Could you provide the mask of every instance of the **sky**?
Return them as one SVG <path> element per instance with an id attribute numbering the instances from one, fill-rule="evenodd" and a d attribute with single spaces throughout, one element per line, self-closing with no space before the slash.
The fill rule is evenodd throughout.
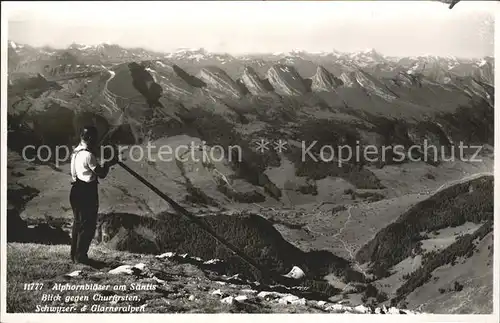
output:
<path id="1" fill-rule="evenodd" d="M 500 3 L 493 1 L 462 1 L 450 10 L 447 5 L 436 1 L 329 1 L 271 2 L 267 1 L 169 2 L 2 2 L 2 15 L 6 15 L 8 20 L 8 35 L 10 40 L 35 46 L 48 45 L 57 48 L 62 48 L 74 43 L 93 45 L 105 42 L 115 43 L 125 47 L 142 47 L 153 50 L 167 52 L 182 48 L 202 48 L 215 52 L 227 52 L 231 54 L 285 52 L 293 50 L 304 50 L 312 52 L 336 50 L 346 52 L 352 52 L 373 48 L 386 55 L 399 56 L 429 55 L 471 57 L 493 56 L 493 21 L 500 8 Z"/>

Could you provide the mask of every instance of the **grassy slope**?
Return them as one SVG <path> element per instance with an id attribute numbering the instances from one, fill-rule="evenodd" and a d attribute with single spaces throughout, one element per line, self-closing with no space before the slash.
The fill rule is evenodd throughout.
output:
<path id="1" fill-rule="evenodd" d="M 418 295 L 418 288 L 430 282 L 433 286 L 439 279 L 439 273 L 446 273 L 446 278 L 441 280 L 440 288 L 437 290 L 442 294 L 448 292 L 459 291 L 463 291 L 463 286 L 460 281 L 464 282 L 466 277 L 468 278 L 466 282 L 471 282 L 475 278 L 492 277 L 492 252 L 491 235 L 493 228 L 493 223 L 490 221 L 485 223 L 477 230 L 471 234 L 465 234 L 456 239 L 456 241 L 442 251 L 436 252 L 431 252 L 423 255 L 421 266 L 409 275 L 404 283 L 396 292 L 396 297 L 390 301 L 393 303 L 405 301 L 407 296 L 416 290 Z M 485 305 L 478 308 L 474 302 L 470 302 L 468 295 L 462 305 L 460 303 L 446 309 L 441 309 L 441 311 L 448 311 L 452 312 L 462 310 L 469 313 L 471 309 L 475 312 L 491 312 L 492 290 L 491 280 L 488 284 L 484 280 L 476 287 L 485 290 L 484 299 Z M 479 259 L 471 259 L 478 251 L 478 245 L 481 245 L 480 257 L 481 261 L 479 267 L 473 260 Z M 477 271 L 467 273 L 462 273 L 468 269 L 475 264 Z M 454 268 L 458 262 L 461 265 L 459 269 Z M 429 292 L 429 284 L 423 290 Z M 438 276 L 433 276 L 436 270 L 438 271 Z M 428 304 L 421 302 L 422 307 Z M 461 277 L 461 273 L 466 275 Z M 461 298 L 459 294 L 458 300 Z"/>
<path id="2" fill-rule="evenodd" d="M 407 296 L 406 300 L 408 303 L 409 308 L 418 308 L 423 311 L 436 313 L 455 314 L 491 313 L 493 306 L 493 233 L 489 233 L 482 239 L 476 242 L 477 251 L 469 258 L 460 258 L 454 266 L 450 264 L 439 267 L 432 272 L 433 279 L 419 287 Z M 454 290 L 454 283 L 456 282 L 463 285 L 463 289 L 459 291 Z"/>
<path id="3" fill-rule="evenodd" d="M 113 251 L 97 246 L 90 249 L 90 257 L 104 263 L 102 268 L 96 269 L 88 266 L 71 264 L 69 260 L 69 246 L 52 246 L 29 244 L 9 243 L 7 247 L 8 258 L 7 269 L 7 312 L 33 312 L 37 304 L 41 304 L 40 297 L 45 293 L 56 283 L 67 283 L 78 284 L 93 283 L 114 285 L 119 284 L 126 284 L 129 288 L 132 283 L 156 283 L 150 278 L 139 278 L 129 275 L 112 275 L 105 273 L 121 264 L 134 265 L 138 263 L 144 263 L 159 278 L 166 281 L 165 285 L 160 282 L 156 291 L 120 291 L 115 293 L 122 295 L 126 294 L 139 296 L 140 300 L 133 302 L 120 302 L 118 306 L 130 305 L 135 306 L 146 304 L 145 312 L 154 313 L 209 313 L 252 312 L 267 313 L 322 312 L 312 304 L 284 306 L 274 303 L 262 302 L 257 299 L 241 304 L 232 305 L 221 303 L 219 297 L 211 295 L 211 291 L 222 289 L 226 294 L 235 296 L 244 294 L 241 290 L 251 288 L 247 285 L 220 284 L 209 279 L 204 272 L 194 265 L 174 263 L 168 260 L 159 260 L 150 256 Z M 44 289 L 40 291 L 23 291 L 22 284 L 34 281 L 44 283 Z M 91 296 L 97 292 L 82 292 L 66 291 L 60 293 L 63 298 L 70 295 L 86 295 Z M 85 276 L 71 279 L 63 276 L 75 270 L 83 270 Z M 88 305 L 97 304 L 97 302 L 83 302 Z M 100 302 L 104 306 L 110 306 L 110 303 Z M 195 300 L 188 300 L 192 294 Z M 55 302 L 54 307 L 62 304 Z M 52 302 L 46 302 L 48 306 Z M 64 305 L 72 305 L 71 302 Z"/>
<path id="4" fill-rule="evenodd" d="M 360 249 L 355 257 L 361 262 L 372 261 L 372 267 L 380 277 L 389 276 L 386 270 L 412 254 L 412 252 L 417 252 L 421 245 L 419 241 L 423 239 L 420 232 L 430 232 L 450 226 L 457 226 L 467 222 L 479 223 L 493 218 L 493 200 L 492 196 L 493 186 L 493 176 L 486 176 L 464 183 L 457 184 L 441 191 L 414 206 L 396 221 L 377 233 L 374 239 Z"/>

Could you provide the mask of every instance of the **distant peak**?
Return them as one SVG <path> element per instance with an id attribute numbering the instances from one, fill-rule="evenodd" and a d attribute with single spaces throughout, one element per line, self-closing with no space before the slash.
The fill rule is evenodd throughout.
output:
<path id="1" fill-rule="evenodd" d="M 488 61 L 484 58 L 482 58 L 482 59 L 478 61 L 477 65 L 480 67 L 484 66 L 488 64 Z"/>
<path id="2" fill-rule="evenodd" d="M 177 48 L 179 49 L 175 50 L 175 53 L 181 54 L 182 53 L 199 53 L 206 54 L 207 52 L 204 48 L 200 47 L 201 48 Z"/>
<path id="3" fill-rule="evenodd" d="M 364 50 L 363 50 L 353 53 L 355 55 L 364 55 L 379 56 L 383 56 L 380 53 L 373 48 L 368 48 Z"/>
<path id="4" fill-rule="evenodd" d="M 120 46 L 109 41 L 106 41 L 101 43 L 97 46 L 100 47 L 120 47 Z"/>
<path id="5" fill-rule="evenodd" d="M 16 49 L 23 48 L 24 46 L 24 45 L 14 42 L 16 41 L 9 40 L 8 42 L 8 46 L 15 50 Z"/>

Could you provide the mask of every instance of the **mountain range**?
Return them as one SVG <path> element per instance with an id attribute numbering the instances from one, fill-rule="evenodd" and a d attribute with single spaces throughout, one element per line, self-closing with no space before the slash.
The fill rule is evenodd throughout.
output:
<path id="1" fill-rule="evenodd" d="M 336 74 L 358 68 L 362 68 L 381 77 L 389 77 L 401 72 L 421 74 L 444 81 L 447 73 L 453 76 L 470 76 L 477 67 L 487 70 L 493 63 L 493 57 L 486 57 L 475 59 L 458 58 L 453 56 L 443 57 L 432 55 L 409 57 L 392 57 L 383 55 L 372 49 L 351 53 L 345 53 L 333 50 L 329 52 L 317 52 L 297 51 L 262 54 L 234 55 L 219 53 L 211 53 L 202 48 L 196 49 L 182 49 L 169 53 L 161 53 L 139 48 L 124 48 L 118 45 L 107 43 L 95 45 L 72 44 L 65 49 L 55 49 L 47 47 L 38 48 L 9 41 L 8 45 L 12 67 L 11 71 L 21 73 L 33 73 L 42 72 L 35 66 L 30 66 L 29 62 L 57 60 L 60 64 L 104 65 L 143 60 L 166 60 L 176 64 L 183 63 L 198 66 L 205 66 L 212 65 L 220 67 L 226 67 L 226 72 L 233 77 L 238 71 L 233 65 L 242 64 L 254 67 L 259 72 L 266 69 L 270 63 L 279 64 L 297 65 L 298 72 L 305 77 L 310 77 L 315 73 L 315 68 L 310 68 L 311 63 L 322 65 Z M 493 83 L 493 75 L 487 75 L 489 83 Z"/>

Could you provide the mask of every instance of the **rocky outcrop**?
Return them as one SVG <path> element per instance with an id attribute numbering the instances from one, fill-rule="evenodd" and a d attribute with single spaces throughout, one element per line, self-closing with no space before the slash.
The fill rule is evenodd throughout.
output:
<path id="1" fill-rule="evenodd" d="M 152 75 L 156 83 L 160 84 L 166 94 L 172 95 L 175 98 L 180 99 L 194 94 L 195 87 L 190 84 L 190 80 L 185 77 L 190 75 L 175 64 L 168 64 L 161 61 L 151 61 L 145 66 L 146 70 Z"/>
<path id="2" fill-rule="evenodd" d="M 256 95 L 264 95 L 269 93 L 269 91 L 264 82 L 260 79 L 258 75 L 253 68 L 249 67 L 245 67 L 241 80 L 251 94 Z"/>
<path id="3" fill-rule="evenodd" d="M 65 71 L 65 68 L 70 70 L 69 66 L 75 66 L 83 64 L 78 61 L 75 57 L 67 53 L 60 54 L 61 55 L 44 59 L 39 59 L 29 60 L 21 62 L 16 66 L 15 71 L 17 73 L 29 75 L 33 75 L 40 74 L 47 76 L 51 74 L 55 70 L 59 71 L 59 70 L 63 65 L 62 71 Z"/>
<path id="4" fill-rule="evenodd" d="M 413 86 L 422 86 L 422 84 L 418 75 L 406 73 L 407 72 L 400 72 L 392 79 L 393 83 L 398 86 L 412 87 Z"/>
<path id="5" fill-rule="evenodd" d="M 377 308 L 372 300 L 361 301 L 354 297 L 347 299 L 326 300 L 325 293 L 316 292 L 318 281 L 312 286 L 281 284 L 252 281 L 240 273 L 230 276 L 223 274 L 226 263 L 218 259 L 210 259 L 202 258 L 185 253 L 168 252 L 158 255 L 141 255 L 139 260 L 137 255 L 118 251 L 111 251 L 97 245 L 92 247 L 96 256 L 89 263 L 93 270 L 80 267 L 74 268 L 66 266 L 51 274 L 63 283 L 59 287 L 97 281 L 102 285 L 111 285 L 117 281 L 141 288 L 141 313 L 162 313 L 166 311 L 188 313 L 294 313 L 313 314 L 317 313 L 348 314 L 419 314 L 420 312 L 377 304 Z M 19 265 L 20 270 L 14 271 L 10 279 L 20 280 L 32 271 L 31 267 L 18 262 L 28 258 L 33 262 L 48 264 L 61 257 L 61 249 L 48 246 L 36 246 L 36 252 L 32 252 L 33 246 L 20 244 L 7 246 L 7 252 Z M 101 304 L 121 305 L 131 299 L 136 300 L 137 296 L 125 290 L 114 293 L 96 293 Z M 36 308 L 36 300 L 25 297 L 31 292 L 20 289 L 15 298 L 7 299 L 7 311 L 17 313 L 20 307 L 18 302 L 11 300 L 20 298 L 29 300 L 22 303 L 25 309 Z M 62 300 L 74 294 L 67 288 L 60 288 Z M 51 305 L 58 305 L 63 303 L 54 301 Z M 88 295 L 95 294 L 92 289 Z M 157 301 L 161 294 L 161 303 Z M 88 303 L 84 300 L 78 303 Z M 100 309 L 101 314 L 106 310 Z M 110 256 L 114 261 L 109 261 Z"/>
<path id="6" fill-rule="evenodd" d="M 477 78 L 469 77 L 462 78 L 456 78 L 454 81 L 454 85 L 460 90 L 464 92 L 471 97 L 479 97 L 485 100 L 492 108 L 494 105 L 494 87 L 487 83 L 482 81 Z"/>
<path id="7" fill-rule="evenodd" d="M 397 98 L 395 94 L 390 91 L 387 87 L 378 80 L 367 73 L 361 70 L 356 70 L 358 71 L 353 72 L 356 82 L 370 94 L 379 96 L 385 100 L 391 101 Z"/>
<path id="8" fill-rule="evenodd" d="M 281 64 L 278 64 L 273 66 L 268 70 L 267 75 L 269 81 L 275 90 L 275 92 L 281 95 L 296 96 L 302 95 L 307 92 L 307 88 L 305 83 L 294 67 L 289 66 Z"/>
<path id="9" fill-rule="evenodd" d="M 92 65 L 78 64 L 61 64 L 53 67 L 45 66 L 42 74 L 49 80 L 54 81 L 62 81 L 93 76 L 105 70 L 103 66 Z"/>
<path id="10" fill-rule="evenodd" d="M 423 147 L 427 146 L 431 146 L 436 147 L 441 150 L 451 146 L 452 144 L 452 139 L 448 134 L 444 132 L 444 128 L 440 124 L 430 121 L 423 121 L 411 126 L 408 129 L 408 138 L 416 145 Z M 426 156 L 431 160 L 434 156 Z"/>
<path id="11" fill-rule="evenodd" d="M 483 98 L 489 103 L 491 107 L 494 107 L 494 96 L 495 90 L 493 86 L 487 83 L 474 79 L 472 81 L 471 88 L 473 92 Z"/>
<path id="12" fill-rule="evenodd" d="M 105 88 L 118 104 L 119 99 L 128 101 L 117 105 L 121 110 L 130 103 L 134 104 L 134 106 L 144 103 L 145 100 L 155 103 L 161 95 L 161 86 L 156 83 L 153 76 L 140 64 L 134 62 L 129 64 L 122 64 L 115 67 L 110 73 L 107 80 L 105 82 Z"/>
<path id="13" fill-rule="evenodd" d="M 343 85 L 343 81 L 335 76 L 322 66 L 318 66 L 316 74 L 312 78 L 311 90 L 319 92 L 322 91 L 326 91 L 326 92 L 334 90 L 337 87 Z"/>
<path id="14" fill-rule="evenodd" d="M 112 71 L 110 69 L 108 78 L 105 83 L 105 91 L 109 91 L 110 96 L 116 100 L 117 105 L 120 110 L 126 107 L 128 111 L 137 115 L 143 109 L 138 107 L 142 105 L 151 109 L 155 105 L 159 105 L 159 100 L 163 92 L 161 85 L 155 82 L 155 78 L 152 74 L 151 70 L 138 63 L 133 62 L 128 64 L 124 64 L 114 67 Z"/>
<path id="15" fill-rule="evenodd" d="M 343 86 L 348 87 L 353 87 L 355 83 L 355 79 L 352 74 L 352 73 L 343 72 L 340 77 L 340 79 L 343 83 Z"/>
<path id="16" fill-rule="evenodd" d="M 211 66 L 210 67 L 206 67 L 201 70 L 198 76 L 201 80 L 207 84 L 207 89 L 215 95 L 219 95 L 228 96 L 235 99 L 238 99 L 244 96 L 244 92 L 242 88 L 233 80 L 230 77 L 225 71 L 217 67 Z"/>
<path id="17" fill-rule="evenodd" d="M 18 96 L 29 95 L 36 98 L 44 92 L 52 90 L 59 90 L 62 88 L 58 83 L 49 81 L 40 74 L 36 75 L 37 76 L 27 78 L 23 78 L 15 80 L 8 86 L 9 95 L 14 96 Z"/>
<path id="18" fill-rule="evenodd" d="M 492 86 L 493 86 L 494 82 L 494 60 L 490 58 L 485 58 L 479 63 L 479 67 L 474 72 L 473 76 L 477 79 Z"/>

